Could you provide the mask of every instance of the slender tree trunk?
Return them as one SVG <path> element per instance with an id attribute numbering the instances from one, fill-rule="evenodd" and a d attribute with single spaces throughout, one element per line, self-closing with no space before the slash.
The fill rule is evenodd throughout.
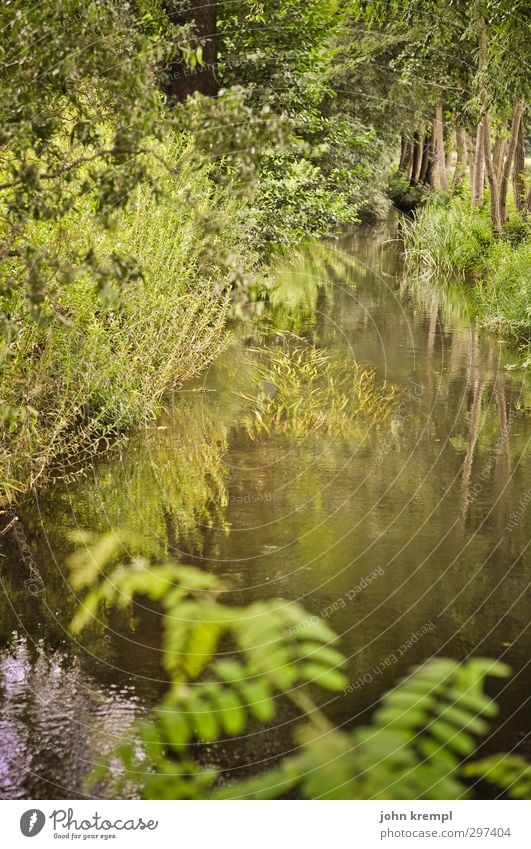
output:
<path id="1" fill-rule="evenodd" d="M 408 138 L 402 135 L 401 144 L 401 152 L 399 164 L 399 172 L 404 175 L 408 179 L 410 180 L 413 157 L 413 142 Z"/>
<path id="2" fill-rule="evenodd" d="M 501 178 L 506 149 L 506 140 L 502 135 L 498 135 L 495 141 L 492 153 L 493 166 L 496 179 L 499 185 Z"/>
<path id="3" fill-rule="evenodd" d="M 467 143 L 466 134 L 463 128 L 456 128 L 456 165 L 453 178 L 452 188 L 454 192 L 458 191 L 463 184 L 466 171 L 467 159 Z"/>
<path id="4" fill-rule="evenodd" d="M 497 181 L 492 157 L 490 135 L 491 137 L 489 112 L 486 112 L 483 119 L 483 143 L 485 163 L 489 186 L 490 196 L 491 224 L 495 232 L 500 232 L 502 228 L 503 220 L 501 216 L 499 187 Z"/>
<path id="5" fill-rule="evenodd" d="M 483 160 L 483 180 L 481 180 L 481 190 L 483 198 L 485 176 L 486 172 L 490 189 L 491 222 L 494 230 L 498 232 L 501 228 L 499 209 L 498 187 L 494 171 L 491 152 L 491 136 L 490 119 L 487 106 L 489 98 L 484 82 L 481 93 L 481 99 L 485 107 L 485 111 L 481 123 L 481 131 L 478 127 L 478 136 L 476 140 L 476 147 L 482 148 Z M 479 56 L 478 68 L 480 75 L 485 71 L 487 63 L 488 45 L 488 32 L 485 17 L 478 17 L 478 24 Z M 477 190 L 479 186 L 480 178 L 478 173 L 477 181 L 475 174 L 474 183 Z M 480 0 L 477 0 L 476 5 L 479 11 L 481 5 Z"/>
<path id="6" fill-rule="evenodd" d="M 403 134 L 401 137 L 401 149 L 399 162 L 398 167 L 398 172 L 403 173 L 405 169 L 407 160 L 409 141 Z"/>
<path id="7" fill-rule="evenodd" d="M 410 182 L 413 185 L 417 183 L 421 166 L 422 152 L 422 134 L 417 131 L 415 131 L 413 139 L 413 152 Z"/>
<path id="8" fill-rule="evenodd" d="M 469 171 L 470 181 L 471 189 L 473 185 L 474 167 L 474 142 L 468 132 L 465 135 L 467 150 L 467 163 Z"/>
<path id="9" fill-rule="evenodd" d="M 172 101 L 184 102 L 189 95 L 197 92 L 209 96 L 216 96 L 219 90 L 219 82 L 217 76 L 217 3 L 205 1 L 199 5 L 191 2 L 183 3 L 178 0 L 163 0 L 163 5 L 171 23 L 181 25 L 193 23 L 198 37 L 202 45 L 202 62 L 194 68 L 189 68 L 181 58 L 177 58 L 170 63 L 166 69 L 164 88 L 168 97 Z"/>
<path id="10" fill-rule="evenodd" d="M 432 157 L 432 140 L 430 134 L 426 134 L 424 138 L 423 144 L 422 157 L 419 175 L 419 183 L 426 185 L 431 185 Z"/>
<path id="11" fill-rule="evenodd" d="M 524 171 L 525 173 L 525 154 L 524 131 L 524 114 L 523 112 L 520 122 L 514 160 L 513 173 L 513 184 L 515 207 L 520 213 L 526 211 L 526 189 Z"/>
<path id="12" fill-rule="evenodd" d="M 415 181 L 418 183 L 420 180 L 421 171 L 422 167 L 422 162 L 424 150 L 426 136 L 424 130 L 419 132 L 418 157 L 418 165 L 417 172 L 415 176 Z"/>
<path id="13" fill-rule="evenodd" d="M 444 126 L 443 109 L 442 104 L 437 104 L 433 121 L 434 164 L 434 173 L 433 178 L 434 188 L 441 189 L 446 192 L 448 191 L 448 184 L 444 145 Z"/>
<path id="14" fill-rule="evenodd" d="M 474 151 L 472 185 L 472 203 L 473 207 L 481 205 L 483 201 L 484 178 L 485 162 L 483 140 L 483 121 L 481 121 L 477 127 Z"/>
<path id="15" fill-rule="evenodd" d="M 400 158 L 398 162 L 398 169 L 402 175 L 405 171 L 408 154 L 409 140 L 405 136 L 401 136 L 400 141 Z"/>
<path id="16" fill-rule="evenodd" d="M 514 110 L 509 143 L 500 179 L 499 192 L 499 215 L 502 225 L 507 219 L 507 196 L 509 181 L 513 165 L 518 144 L 518 140 L 520 125 L 522 121 L 524 104 L 522 100 L 518 100 L 516 104 Z"/>

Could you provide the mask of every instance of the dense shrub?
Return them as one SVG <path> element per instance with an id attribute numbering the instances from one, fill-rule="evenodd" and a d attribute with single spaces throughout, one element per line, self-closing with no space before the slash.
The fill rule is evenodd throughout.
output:
<path id="1" fill-rule="evenodd" d="M 36 224 L 36 240 L 57 244 L 59 252 L 77 251 L 84 241 L 96 242 L 100 254 L 119 265 L 121 251 L 136 263 L 136 271 L 106 276 L 84 272 L 67 287 L 49 288 L 48 300 L 54 299 L 55 320 L 34 321 L 23 291 L 12 289 L 3 305 L 17 329 L 4 354 L 2 381 L 2 446 L 0 450 L 3 497 L 45 478 L 60 463 L 63 474 L 78 468 L 83 458 L 129 427 L 148 421 L 157 413 L 163 393 L 200 371 L 218 352 L 225 336 L 226 293 L 235 265 L 253 265 L 255 258 L 248 249 L 244 257 L 239 254 L 244 225 L 237 202 L 212 186 L 206 166 L 198 170 L 185 164 L 190 158 L 187 142 L 170 144 L 163 153 L 176 165 L 171 173 L 160 171 L 157 192 L 147 186 L 139 187 L 127 211 L 121 213 L 113 230 L 98 228 L 86 207 L 79 208 L 62 223 L 60 238 L 57 225 L 46 222 Z M 222 229 L 224 249 L 215 250 Z M 194 195 L 194 212 L 190 207 L 189 196 Z"/>

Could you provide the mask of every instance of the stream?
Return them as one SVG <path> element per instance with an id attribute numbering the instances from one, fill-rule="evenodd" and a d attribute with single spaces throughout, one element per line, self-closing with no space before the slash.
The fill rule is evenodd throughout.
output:
<path id="1" fill-rule="evenodd" d="M 489 691 L 498 698 L 500 710 L 482 750 L 531 752 L 526 732 L 528 585 L 525 560 L 531 506 L 531 485 L 526 472 L 526 449 L 531 433 L 531 393 L 507 346 L 477 328 L 463 286 L 414 281 L 405 273 L 394 222 L 379 228 L 361 228 L 337 241 L 312 245 L 276 267 L 271 298 L 256 315 L 235 323 L 225 352 L 198 380 L 168 398 L 161 420 L 88 465 L 81 476 L 60 479 L 20 505 L 18 523 L 0 538 L 0 794 L 5 798 L 79 798 L 89 767 L 127 735 L 130 724 L 159 700 L 166 685 L 160 664 L 160 623 L 157 612 L 138 605 L 124 611 L 108 610 L 76 639 L 67 630 L 79 601 L 69 583 L 66 559 L 73 546 L 68 534 L 77 529 L 103 533 L 115 527 L 142 533 L 151 558 L 171 556 L 217 573 L 227 583 L 229 601 L 237 606 L 261 598 L 297 599 L 311 615 L 323 617 L 340 636 L 350 687 L 325 705 L 330 717 L 347 726 L 366 721 L 379 698 L 416 664 L 436 654 L 463 659 L 476 655 L 503 659 L 513 670 L 511 681 L 492 680 Z M 303 351 L 312 345 L 349 369 L 354 362 L 397 389 L 397 402 L 384 426 L 372 427 L 368 419 L 348 433 L 300 425 L 297 431 L 253 430 L 250 401 L 256 367 L 266 353 L 287 348 Z M 204 748 L 203 760 L 222 764 L 236 778 L 291 749 L 290 714 L 284 714 L 271 727 L 251 729 L 245 737 Z M 276 388 L 266 383 L 261 389 L 273 397 Z"/>

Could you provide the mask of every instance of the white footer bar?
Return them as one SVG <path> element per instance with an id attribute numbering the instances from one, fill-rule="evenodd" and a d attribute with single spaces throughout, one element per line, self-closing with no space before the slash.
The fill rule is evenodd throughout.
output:
<path id="1" fill-rule="evenodd" d="M 35 848 L 65 845 L 127 847 L 183 847 L 187 849 L 288 849 L 293 846 L 308 849 L 372 849 L 376 847 L 419 847 L 456 847 L 496 847 L 500 849 L 527 849 L 531 846 L 531 802 L 494 801 L 425 802 L 307 801 L 236 801 L 230 802 L 186 801 L 22 801 L 1 801 L 2 845 L 8 847 L 30 846 Z"/>

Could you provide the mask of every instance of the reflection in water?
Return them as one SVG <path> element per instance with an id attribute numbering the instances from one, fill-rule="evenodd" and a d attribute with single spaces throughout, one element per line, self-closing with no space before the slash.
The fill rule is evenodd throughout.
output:
<path id="1" fill-rule="evenodd" d="M 127 733 L 138 712 L 138 699 L 132 684 L 118 688 L 112 684 L 104 690 L 84 676 L 77 661 L 69 662 L 68 656 L 56 651 L 47 655 L 42 644 L 30 648 L 27 640 L 18 637 L 3 654 L 0 664 L 0 684 L 2 695 L 0 778 L 3 794 L 11 799 L 32 796 L 39 775 L 53 776 L 55 780 L 48 785 L 50 793 L 60 798 L 65 793 L 70 796 L 79 789 L 79 776 L 84 774 L 103 752 L 112 750 Z"/>
<path id="2" fill-rule="evenodd" d="M 402 276 L 397 247 L 386 234 L 359 232 L 338 245 L 317 245 L 275 272 L 278 284 L 261 317 L 234 328 L 234 343 L 199 381 L 172 397 L 158 426 L 135 436 L 120 452 L 101 460 L 83 481 L 58 485 L 22 506 L 21 525 L 46 586 L 44 592 L 32 595 L 25 585 L 27 565 L 10 530 L 6 535 L 2 574 L 2 792 L 7 796 L 76 796 L 88 764 L 126 730 L 135 715 L 157 701 L 164 687 L 160 666 L 158 612 L 139 605 L 122 612 L 102 610 L 99 619 L 75 644 L 65 630 L 77 604 L 64 572 L 68 531 L 77 527 L 102 532 L 121 527 L 144 536 L 146 554 L 156 559 L 169 553 L 222 575 L 234 603 L 279 596 L 297 599 L 313 613 L 324 616 L 341 635 L 352 686 L 326 708 L 340 722 L 355 723 L 409 666 L 437 652 L 463 658 L 472 653 L 504 658 L 519 674 L 528 656 L 522 635 L 526 620 L 525 592 L 526 506 L 530 501 L 525 472 L 525 450 L 529 434 L 529 392 L 519 372 L 504 369 L 509 357 L 498 344 L 483 337 L 471 321 L 463 289 L 420 287 Z M 354 434 L 304 427 L 298 434 L 262 431 L 251 439 L 245 425 L 262 345 L 272 350 L 286 344 L 294 349 L 311 345 L 343 363 L 354 362 L 374 370 L 377 382 L 399 387 L 398 401 L 385 428 Z M 216 756 L 235 771 L 282 751 L 286 733 L 280 728 L 217 747 Z M 502 716 L 491 749 L 510 749 L 521 744 L 524 722 L 518 711 L 525 688 L 520 674 L 501 695 Z M 262 387 L 267 398 L 275 392 L 274 384 Z M 409 640 L 412 646 L 402 653 L 397 650 Z"/>

